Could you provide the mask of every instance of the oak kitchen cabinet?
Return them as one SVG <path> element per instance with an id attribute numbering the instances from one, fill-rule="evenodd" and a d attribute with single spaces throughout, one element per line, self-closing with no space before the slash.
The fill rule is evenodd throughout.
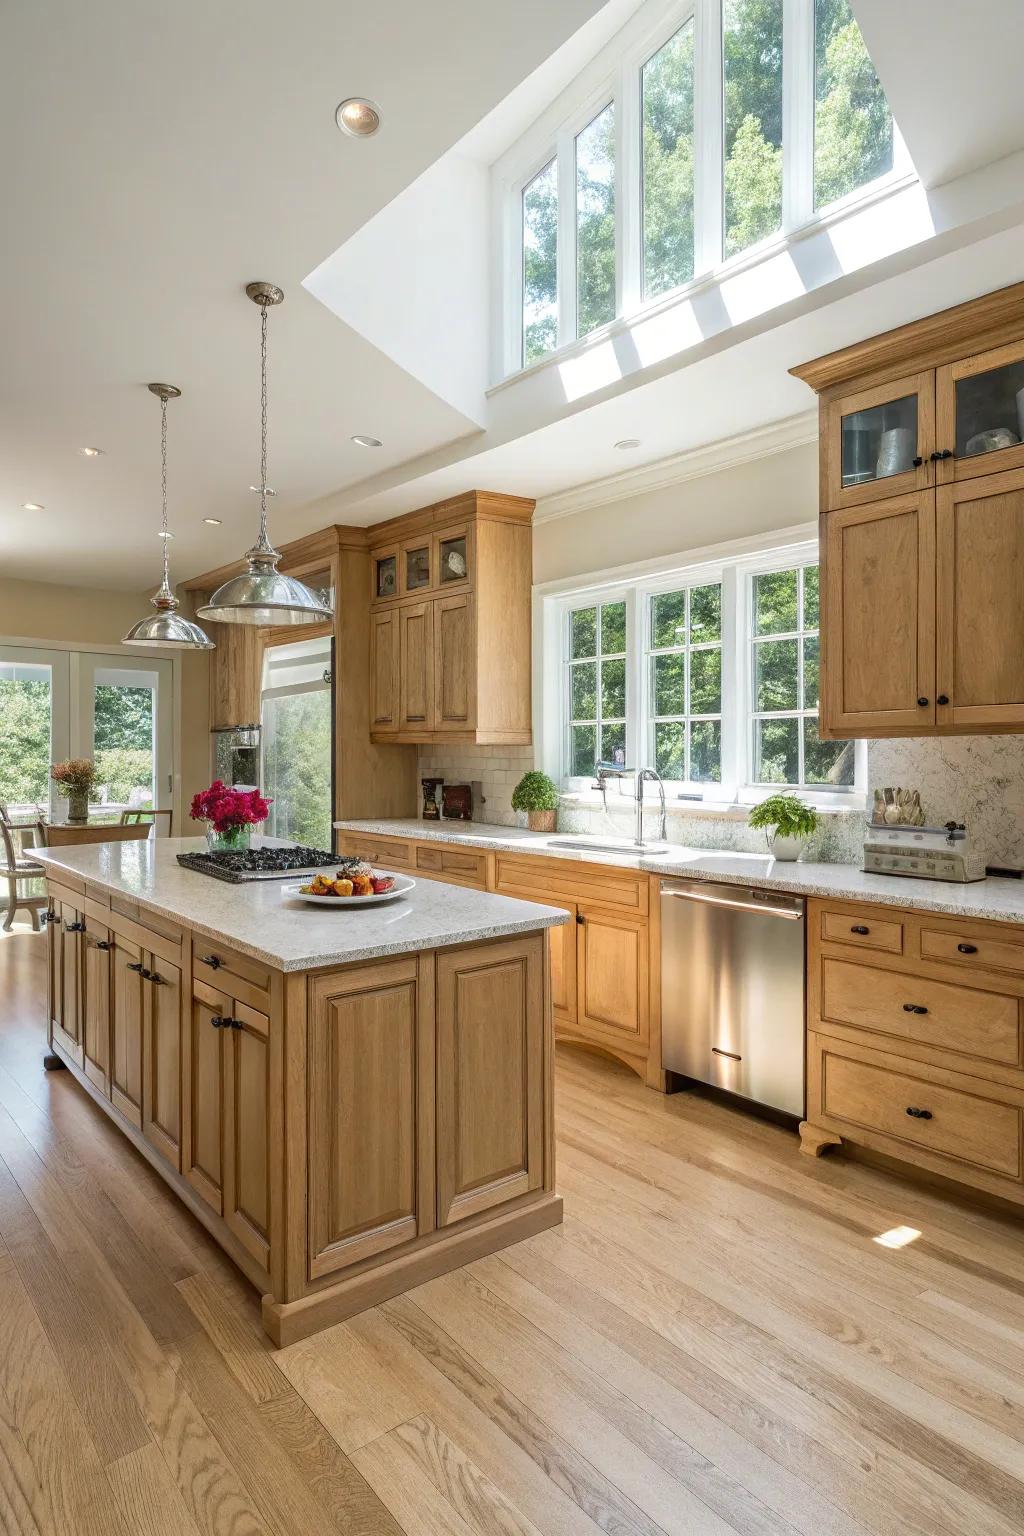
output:
<path id="1" fill-rule="evenodd" d="M 1024 444 L 1024 290 L 1022 283 L 794 369 L 820 396 L 821 734 L 829 738 L 1024 731 Z"/>
<path id="2" fill-rule="evenodd" d="M 472 492 L 370 529 L 371 610 L 370 729 L 373 741 L 399 743 L 528 744 L 531 740 L 531 500 L 482 492 Z"/>

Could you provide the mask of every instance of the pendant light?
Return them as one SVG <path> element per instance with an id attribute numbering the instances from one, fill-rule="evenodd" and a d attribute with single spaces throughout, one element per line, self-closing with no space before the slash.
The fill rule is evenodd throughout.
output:
<path id="1" fill-rule="evenodd" d="M 218 622 L 265 626 L 294 625 L 322 621 L 333 616 L 333 608 L 302 582 L 277 570 L 280 555 L 269 542 L 267 518 L 267 497 L 275 493 L 267 485 L 267 308 L 280 304 L 285 296 L 280 288 L 267 282 L 253 282 L 246 287 L 246 294 L 261 309 L 261 475 L 258 490 L 260 497 L 260 528 L 257 543 L 246 553 L 247 571 L 224 582 L 198 611 L 200 617 Z"/>
<path id="2" fill-rule="evenodd" d="M 167 502 L 167 401 L 181 396 L 181 390 L 175 386 L 159 383 L 149 383 L 148 388 L 161 402 L 162 521 L 161 534 L 163 549 L 163 572 L 161 586 L 150 601 L 157 612 L 141 620 L 123 637 L 122 644 L 179 649 L 211 650 L 216 647 L 200 626 L 177 612 L 179 604 L 169 582 L 169 544 Z"/>

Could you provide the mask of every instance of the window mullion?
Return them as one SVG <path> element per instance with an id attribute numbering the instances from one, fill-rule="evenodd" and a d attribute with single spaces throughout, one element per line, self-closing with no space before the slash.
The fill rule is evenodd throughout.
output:
<path id="1" fill-rule="evenodd" d="M 814 0 L 783 0 L 783 232 L 789 233 L 802 227 L 814 216 Z"/>
<path id="2" fill-rule="evenodd" d="M 573 135 L 563 131 L 558 137 L 556 150 L 558 211 L 557 224 L 557 263 L 558 345 L 562 347 L 576 338 L 576 300 L 577 278 L 576 243 L 576 189 L 575 140 Z"/>
<path id="3" fill-rule="evenodd" d="M 625 745 L 627 765 L 631 763 L 637 768 L 645 766 L 647 751 L 646 743 L 650 733 L 647 726 L 648 706 L 644 681 L 644 632 L 646 604 L 644 595 L 633 587 L 626 594 L 626 724 Z"/>
<path id="4" fill-rule="evenodd" d="M 618 315 L 631 314 L 639 307 L 641 299 L 640 225 L 641 217 L 641 144 L 639 70 L 633 62 L 621 64 L 618 77 L 616 103 L 616 154 L 615 177 L 616 207 L 616 309 Z"/>
<path id="5" fill-rule="evenodd" d="M 694 276 L 713 270 L 721 263 L 723 247 L 723 142 L 722 0 L 697 0 L 694 15 L 695 82 L 694 163 Z"/>

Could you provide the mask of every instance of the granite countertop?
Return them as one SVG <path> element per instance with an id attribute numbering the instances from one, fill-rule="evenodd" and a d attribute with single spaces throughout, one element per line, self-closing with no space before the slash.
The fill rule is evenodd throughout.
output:
<path id="1" fill-rule="evenodd" d="M 286 972 L 399 955 L 530 932 L 562 924 L 568 920 L 565 910 L 425 879 L 419 880 L 406 898 L 376 906 L 333 910 L 282 897 L 281 887 L 295 881 L 291 879 L 230 884 L 180 866 L 176 854 L 205 850 L 204 839 L 190 838 L 32 849 L 58 880 L 63 870 L 104 890 L 136 901 L 142 910 L 151 911 Z"/>
<path id="2" fill-rule="evenodd" d="M 382 836 L 403 837 L 465 845 L 493 851 L 515 852 L 639 870 L 669 876 L 761 887 L 799 895 L 868 902 L 956 916 L 1024 924 L 1024 880 L 991 878 L 967 884 L 866 873 L 854 865 L 827 863 L 782 863 L 767 855 L 696 849 L 669 844 L 664 855 L 642 855 L 551 847 L 552 842 L 571 836 L 586 841 L 586 834 L 538 834 L 522 828 L 455 822 L 437 823 L 406 819 L 335 822 L 338 829 Z"/>

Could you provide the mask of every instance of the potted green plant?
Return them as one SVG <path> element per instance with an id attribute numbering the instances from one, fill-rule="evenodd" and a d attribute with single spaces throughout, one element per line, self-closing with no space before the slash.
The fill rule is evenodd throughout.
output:
<path id="1" fill-rule="evenodd" d="M 512 808 L 517 811 L 526 811 L 528 818 L 528 825 L 531 830 L 541 832 L 555 832 L 559 793 L 553 781 L 543 772 L 534 770 L 526 773 L 515 787 L 511 801 Z"/>
<path id="2" fill-rule="evenodd" d="M 61 793 L 68 798 L 68 824 L 87 824 L 90 793 L 95 786 L 98 776 L 95 763 L 89 759 L 75 758 L 60 761 L 51 766 L 51 777 Z"/>
<path id="3" fill-rule="evenodd" d="M 794 795 L 786 793 L 778 793 L 768 797 L 751 810 L 748 820 L 750 827 L 764 830 L 769 848 L 779 861 L 797 861 L 809 839 L 817 829 L 819 821 L 817 812 Z"/>

